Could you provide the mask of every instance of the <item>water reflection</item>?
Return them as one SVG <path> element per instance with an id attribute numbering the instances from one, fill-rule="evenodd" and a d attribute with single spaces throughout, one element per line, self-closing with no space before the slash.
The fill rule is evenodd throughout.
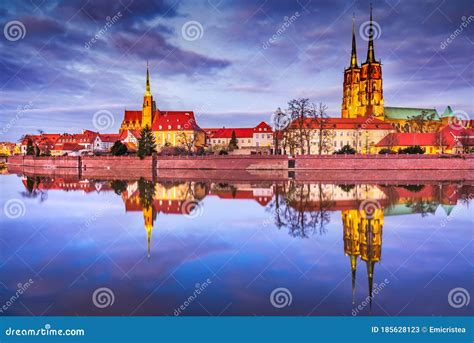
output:
<path id="1" fill-rule="evenodd" d="M 250 183 L 240 182 L 166 181 L 155 181 L 143 178 L 136 180 L 102 180 L 82 179 L 71 177 L 49 177 L 30 175 L 20 177 L 25 189 L 20 193 L 25 197 L 35 199 L 40 203 L 48 200 L 48 190 L 58 190 L 69 192 L 80 191 L 86 193 L 114 193 L 122 199 L 126 213 L 141 212 L 146 233 L 146 253 L 149 260 L 153 254 L 152 244 L 153 228 L 160 226 L 160 216 L 164 215 L 193 217 L 200 213 L 203 200 L 207 198 L 216 198 L 221 201 L 253 200 L 266 211 L 268 217 L 254 225 L 263 228 L 274 227 L 280 230 L 286 230 L 293 239 L 307 239 L 315 235 L 326 235 L 330 229 L 331 214 L 340 212 L 341 233 L 337 233 L 343 242 L 343 252 L 347 258 L 347 270 L 351 272 L 352 304 L 356 304 L 357 278 L 366 279 L 370 312 L 372 304 L 375 274 L 382 257 L 383 233 L 385 218 L 403 215 L 419 214 L 423 217 L 434 214 L 440 207 L 448 217 L 459 201 L 467 204 L 474 190 L 472 185 L 461 182 L 406 185 L 392 184 L 342 184 L 302 183 L 292 180 L 276 183 L 266 181 Z M 159 240 L 160 234 L 155 234 L 154 239 Z"/>

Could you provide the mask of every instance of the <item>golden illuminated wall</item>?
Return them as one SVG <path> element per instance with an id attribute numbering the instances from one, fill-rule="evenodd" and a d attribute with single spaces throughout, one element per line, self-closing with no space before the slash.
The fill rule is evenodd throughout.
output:
<path id="1" fill-rule="evenodd" d="M 381 65 L 379 62 L 363 63 L 361 67 L 360 80 L 359 104 L 358 115 L 361 116 L 373 116 L 380 119 L 384 119 L 384 103 L 383 96 L 382 73 Z"/>
<path id="2" fill-rule="evenodd" d="M 345 70 L 344 77 L 343 92 L 342 115 L 343 118 L 355 118 L 359 116 L 359 112 L 360 103 L 359 99 L 360 85 L 359 86 L 360 78 L 360 68 L 356 67 L 352 67 Z"/>

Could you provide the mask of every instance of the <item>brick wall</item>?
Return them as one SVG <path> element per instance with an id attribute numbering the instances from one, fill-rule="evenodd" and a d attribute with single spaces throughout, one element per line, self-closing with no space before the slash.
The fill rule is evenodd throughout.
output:
<path id="1" fill-rule="evenodd" d="M 370 169 L 375 170 L 450 170 L 474 170 L 474 155 L 469 156 L 462 158 L 441 158 L 436 155 L 406 155 L 402 156 L 398 155 L 325 155 L 321 156 L 296 156 L 295 161 L 295 169 L 330 170 L 366 170 Z"/>
<path id="2" fill-rule="evenodd" d="M 253 170 L 255 169 L 264 170 L 275 169 L 273 170 L 286 169 L 288 166 L 288 158 L 285 156 L 264 156 L 260 155 L 242 156 L 228 156 L 185 157 L 169 157 L 159 156 L 157 162 L 157 169 L 202 169 L 225 170 Z"/>
<path id="3" fill-rule="evenodd" d="M 145 169 L 152 169 L 152 157 L 147 157 L 142 160 L 137 157 L 131 156 L 85 156 L 81 158 L 82 170 L 101 168 L 101 169 L 110 170 Z"/>

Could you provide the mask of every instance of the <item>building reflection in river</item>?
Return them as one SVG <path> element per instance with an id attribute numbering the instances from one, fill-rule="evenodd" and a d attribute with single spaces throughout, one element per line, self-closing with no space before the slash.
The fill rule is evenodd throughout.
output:
<path id="1" fill-rule="evenodd" d="M 142 212 L 147 242 L 147 257 L 151 257 L 151 244 L 153 228 L 159 227 L 159 216 L 164 215 L 190 216 L 202 206 L 202 200 L 207 197 L 217 197 L 228 201 L 254 200 L 261 206 L 266 208 L 278 229 L 286 228 L 292 237 L 306 238 L 315 234 L 325 234 L 332 213 L 340 212 L 342 224 L 342 236 L 344 243 L 344 253 L 349 259 L 352 278 L 352 299 L 355 304 L 355 293 L 357 269 L 361 263 L 366 264 L 366 275 L 368 282 L 368 296 L 371 304 L 376 264 L 382 260 L 382 235 L 385 217 L 406 214 L 432 215 L 440 206 L 448 217 L 459 200 L 465 199 L 467 194 L 472 194 L 472 186 L 453 183 L 448 184 L 438 183 L 422 185 L 388 185 L 300 183 L 292 180 L 278 183 L 265 182 L 249 183 L 226 183 L 187 181 L 164 181 L 156 182 L 144 179 L 130 181 L 114 180 L 108 181 L 71 179 L 58 177 L 23 176 L 22 180 L 25 187 L 24 196 L 46 200 L 48 190 L 81 191 L 85 193 L 98 192 L 114 192 L 122 198 L 126 212 Z"/>

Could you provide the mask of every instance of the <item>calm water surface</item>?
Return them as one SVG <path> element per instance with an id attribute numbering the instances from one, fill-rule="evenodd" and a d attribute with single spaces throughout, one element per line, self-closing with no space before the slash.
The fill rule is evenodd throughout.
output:
<path id="1" fill-rule="evenodd" d="M 1 315 L 323 315 L 472 315 L 472 303 L 457 309 L 448 303 L 448 294 L 453 288 L 461 287 L 474 296 L 472 195 L 474 186 L 468 182 L 414 184 L 331 184 L 288 182 L 219 182 L 123 180 L 90 180 L 71 177 L 53 177 L 0 175 L 2 215 L 0 233 L 0 305 L 6 304 Z M 17 290 L 24 287 L 29 286 L 17 297 Z M 103 287 L 109 290 L 98 298 Z"/>

